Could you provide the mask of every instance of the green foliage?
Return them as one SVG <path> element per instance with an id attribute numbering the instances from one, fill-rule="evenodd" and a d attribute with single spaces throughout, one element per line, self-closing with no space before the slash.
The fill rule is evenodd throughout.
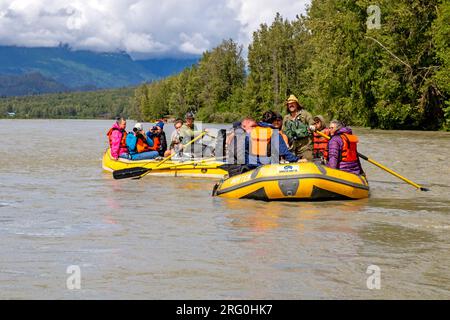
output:
<path id="1" fill-rule="evenodd" d="M 283 19 L 279 13 L 277 13 L 274 21 L 270 27 L 265 24 L 261 25 L 259 30 L 253 33 L 253 42 L 249 47 L 248 62 L 250 73 L 248 79 L 247 94 L 249 106 L 256 107 L 257 114 L 269 109 L 279 111 L 283 108 L 285 100 L 289 93 L 298 89 L 299 77 L 299 69 L 296 65 L 295 45 L 296 41 L 294 34 L 295 30 L 292 24 L 288 21 Z"/>
<path id="2" fill-rule="evenodd" d="M 135 102 L 140 106 L 144 119 L 149 120 L 169 114 L 176 117 L 183 117 L 187 111 L 197 112 L 197 120 L 212 122 L 223 122 L 234 121 L 242 115 L 236 111 L 240 109 L 243 98 L 243 89 L 245 85 L 245 63 L 242 57 L 242 49 L 232 39 L 221 42 L 222 44 L 210 51 L 205 52 L 197 65 L 186 69 L 179 74 L 148 85 L 144 85 L 145 89 L 141 87 L 135 92 Z"/>
<path id="3" fill-rule="evenodd" d="M 289 94 L 295 94 L 311 113 L 324 115 L 328 118 L 338 118 L 351 125 L 369 126 L 387 129 L 421 129 L 430 130 L 450 128 L 450 45 L 450 16 L 449 1 L 401 0 L 397 1 L 381 0 L 377 3 L 381 10 L 381 28 L 373 29 L 367 27 L 368 7 L 374 3 L 370 0 L 345 1 L 341 0 L 313 0 L 305 16 L 301 16 L 291 22 L 284 19 L 277 13 L 271 26 L 263 24 L 254 33 L 248 52 L 248 75 L 245 76 L 243 63 L 238 46 L 231 40 L 226 41 L 210 52 L 205 52 L 197 67 L 190 68 L 180 75 L 160 82 L 173 82 L 171 97 L 170 112 L 179 116 L 189 109 L 197 112 L 198 120 L 228 122 L 244 116 L 252 116 L 259 119 L 262 113 L 268 109 L 284 112 L 284 101 Z M 160 102 L 156 109 L 141 108 L 147 117 L 153 117 L 164 104 Z M 158 83 L 151 83 L 149 90 L 158 90 Z"/>
<path id="4" fill-rule="evenodd" d="M 4 98 L 0 98 L 0 118 L 7 117 L 7 112 L 14 112 L 18 118 L 52 118 L 56 119 L 63 118 L 101 118 L 110 119 L 120 115 L 127 117 L 134 117 L 131 98 L 135 89 L 134 87 L 88 92 L 79 92 L 19 97 Z"/>
<path id="5" fill-rule="evenodd" d="M 436 73 L 434 77 L 438 89 L 441 95 L 445 97 L 445 105 L 443 106 L 444 112 L 444 122 L 443 127 L 450 132 L 450 22 L 450 1 L 441 1 L 438 8 L 437 17 L 432 26 L 432 36 L 436 51 L 437 60 L 439 65 Z"/>

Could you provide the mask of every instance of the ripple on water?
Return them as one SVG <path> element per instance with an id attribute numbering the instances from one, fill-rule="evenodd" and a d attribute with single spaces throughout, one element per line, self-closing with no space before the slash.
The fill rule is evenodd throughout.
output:
<path id="1" fill-rule="evenodd" d="M 13 204 L 12 203 L 4 202 L 0 202 L 0 207 L 12 207 Z"/>

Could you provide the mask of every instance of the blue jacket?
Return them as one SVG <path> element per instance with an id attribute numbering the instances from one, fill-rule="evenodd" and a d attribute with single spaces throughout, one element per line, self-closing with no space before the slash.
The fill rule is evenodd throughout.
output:
<path id="1" fill-rule="evenodd" d="M 126 140 L 126 144 L 128 148 L 130 154 L 136 154 L 137 152 L 136 148 L 137 138 L 132 131 L 127 134 Z M 146 140 L 147 144 L 151 147 L 153 146 L 153 140 L 147 136 L 146 137 L 147 138 Z"/>
<path id="2" fill-rule="evenodd" d="M 271 163 L 271 157 L 260 157 L 254 156 L 249 153 L 250 143 L 250 137 L 247 133 L 245 142 L 246 152 L 246 164 L 256 164 L 258 166 Z M 290 152 L 282 136 L 278 133 L 279 137 L 278 138 L 278 152 L 280 157 L 284 157 L 285 160 L 289 162 L 296 162 L 300 159 Z M 258 122 L 258 126 L 268 128 L 277 129 L 270 124 L 263 122 Z"/>

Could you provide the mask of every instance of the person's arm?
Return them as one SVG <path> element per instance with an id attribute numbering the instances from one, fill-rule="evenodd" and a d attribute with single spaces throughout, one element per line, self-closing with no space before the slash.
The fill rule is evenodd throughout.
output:
<path id="1" fill-rule="evenodd" d="M 153 147 L 154 143 L 152 139 L 152 134 L 149 135 L 150 132 L 149 131 L 146 135 L 146 141 L 149 146 L 149 147 Z"/>
<path id="2" fill-rule="evenodd" d="M 327 166 L 334 169 L 337 169 L 339 164 L 339 159 L 340 147 L 339 140 L 341 139 L 336 138 L 335 139 L 331 139 L 328 143 L 328 157 L 329 157 L 328 161 Z"/>
<path id="3" fill-rule="evenodd" d="M 128 134 L 126 139 L 126 143 L 129 151 L 131 154 L 136 149 L 137 137 L 132 134 Z"/>
<path id="4" fill-rule="evenodd" d="M 167 141 L 165 132 L 163 131 L 160 136 L 161 142 L 161 147 L 160 152 L 164 153 L 167 149 Z"/>
<path id="5" fill-rule="evenodd" d="M 235 134 L 236 133 L 232 132 L 226 137 L 226 145 L 230 145 L 233 140 L 234 136 L 235 138 Z"/>
<path id="6" fill-rule="evenodd" d="M 285 128 L 286 128 L 286 126 L 288 119 L 289 115 L 285 115 L 283 119 L 282 127 Z"/>
<path id="7" fill-rule="evenodd" d="M 193 133 L 191 129 L 187 127 L 183 127 L 180 129 L 180 133 L 179 135 L 181 139 L 182 143 L 184 143 L 184 144 L 188 142 L 192 139 Z"/>
<path id="8" fill-rule="evenodd" d="M 193 130 L 189 128 L 182 128 L 180 131 L 180 137 L 182 137 L 183 138 L 182 143 L 185 144 L 194 139 L 198 136 L 203 133 L 203 131 Z"/>
<path id="9" fill-rule="evenodd" d="M 245 164 L 248 165 L 249 163 L 249 159 L 250 149 L 249 151 L 250 145 L 250 139 L 248 134 L 246 134 L 245 137 Z"/>
<path id="10" fill-rule="evenodd" d="M 293 154 L 289 151 L 287 146 L 284 140 L 280 133 L 279 135 L 279 155 L 289 162 L 296 162 L 300 159 L 298 157 Z"/>

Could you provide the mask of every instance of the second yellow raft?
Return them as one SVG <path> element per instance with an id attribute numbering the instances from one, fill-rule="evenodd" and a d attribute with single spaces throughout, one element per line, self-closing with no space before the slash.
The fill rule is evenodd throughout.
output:
<path id="1" fill-rule="evenodd" d="M 213 195 L 228 198 L 238 198 L 262 200 L 268 201 L 275 200 L 295 201 L 304 200 L 318 201 L 327 200 L 360 199 L 369 197 L 369 186 L 365 177 L 339 170 L 329 168 L 320 164 L 310 163 L 297 163 L 295 164 L 284 164 L 266 165 L 251 171 L 225 179 L 218 183 L 213 190 Z"/>

